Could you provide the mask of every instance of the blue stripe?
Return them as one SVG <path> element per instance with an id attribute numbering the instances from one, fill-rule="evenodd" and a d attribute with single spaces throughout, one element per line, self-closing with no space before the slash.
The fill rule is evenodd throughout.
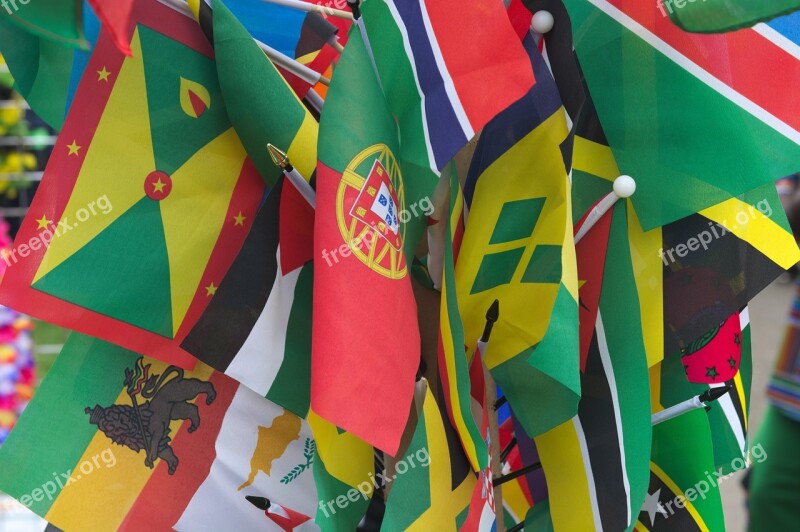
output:
<path id="1" fill-rule="evenodd" d="M 425 107 L 427 127 L 437 169 L 441 170 L 449 161 L 469 140 L 464 134 L 446 90 L 443 79 L 437 65 L 433 49 L 426 30 L 419 2 L 408 0 L 395 0 L 394 4 L 406 29 L 420 86 L 425 96 Z"/>
<path id="2" fill-rule="evenodd" d="M 769 22 L 768 25 L 796 44 L 800 46 L 800 12 L 795 12 L 795 13 L 775 19 Z"/>
<path id="3" fill-rule="evenodd" d="M 533 131 L 562 106 L 561 98 L 554 80 L 530 33 L 522 43 L 532 63 L 535 80 L 535 84 L 528 93 L 497 116 L 485 126 L 475 151 L 464 187 L 464 196 L 468 206 L 471 205 L 477 181 L 486 169 L 518 142 Z"/>

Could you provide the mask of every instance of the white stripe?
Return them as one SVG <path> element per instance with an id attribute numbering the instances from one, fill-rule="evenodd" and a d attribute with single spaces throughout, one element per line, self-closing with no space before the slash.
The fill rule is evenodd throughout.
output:
<path id="1" fill-rule="evenodd" d="M 800 46 L 777 31 L 765 23 L 760 23 L 751 28 L 756 32 L 766 39 L 785 51 L 796 59 L 800 60 Z"/>
<path id="2" fill-rule="evenodd" d="M 578 416 L 574 416 L 572 420 L 578 439 L 588 483 L 589 492 L 592 508 L 592 513 L 597 532 L 602 532 L 602 526 L 597 498 L 596 487 L 584 432 Z"/>
<path id="3" fill-rule="evenodd" d="M 800 145 L 800 132 L 787 124 L 709 73 L 623 12 L 605 0 L 588 0 L 593 5 L 611 17 L 657 50 L 724 97 L 782 135 Z"/>
<path id="4" fill-rule="evenodd" d="M 402 36 L 405 53 L 411 65 L 414 80 L 421 103 L 420 108 L 422 119 L 422 124 L 425 143 L 428 155 L 430 168 L 435 171 L 438 176 L 438 171 L 430 139 L 430 134 L 427 124 L 427 115 L 425 105 L 425 95 L 419 82 L 415 60 L 413 55 L 407 30 L 393 0 L 386 0 L 386 4 L 390 11 L 397 27 Z"/>
<path id="5" fill-rule="evenodd" d="M 598 311 L 596 326 L 596 330 L 598 346 L 602 363 L 612 397 L 613 408 L 618 438 L 623 481 L 626 494 L 627 522 L 630 525 L 632 521 L 631 504 L 631 490 L 627 471 L 624 444 L 623 429 L 621 423 L 622 418 L 619 405 L 619 400 L 616 381 L 612 363 L 611 361 L 601 315 Z"/>
<path id="6" fill-rule="evenodd" d="M 283 276 L 280 269 L 280 246 L 276 255 L 278 266 L 276 278 L 264 308 L 244 344 L 226 370 L 225 373 L 263 396 L 267 394 L 279 371 L 283 361 L 286 339 L 286 333 L 296 285 L 301 269 L 301 267 Z"/>
<path id="7" fill-rule="evenodd" d="M 749 310 L 749 306 L 745 306 L 743 310 L 739 314 L 740 329 L 744 330 L 744 329 L 750 325 Z"/>
<path id="8" fill-rule="evenodd" d="M 454 85 L 453 81 L 443 57 L 435 34 L 432 28 L 427 9 L 425 0 L 419 2 L 423 20 L 440 74 L 444 81 L 444 87 L 449 97 L 453 109 L 467 140 L 471 139 L 475 134 L 464 109 Z"/>
<path id="9" fill-rule="evenodd" d="M 726 418 L 736 439 L 740 449 L 743 454 L 747 453 L 746 444 L 746 439 L 740 419 L 734 406 L 731 394 L 738 393 L 735 387 L 717 401 L 722 408 Z M 712 388 L 724 387 L 726 383 L 715 383 L 708 385 Z"/>

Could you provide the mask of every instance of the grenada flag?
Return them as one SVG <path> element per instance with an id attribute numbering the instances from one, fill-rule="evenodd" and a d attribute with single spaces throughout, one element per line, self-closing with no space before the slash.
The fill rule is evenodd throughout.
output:
<path id="1" fill-rule="evenodd" d="M 128 32 L 133 57 L 125 57 L 103 32 L 90 60 L 30 211 L 17 237 L 16 246 L 2 257 L 9 266 L 0 294 L 0 300 L 5 305 L 65 327 L 89 334 L 171 363 L 189 367 L 195 361 L 178 346 L 209 302 L 247 234 L 265 189 L 232 126 L 222 97 L 211 47 L 195 21 L 153 0 L 144 0 L 135 4 Z"/>

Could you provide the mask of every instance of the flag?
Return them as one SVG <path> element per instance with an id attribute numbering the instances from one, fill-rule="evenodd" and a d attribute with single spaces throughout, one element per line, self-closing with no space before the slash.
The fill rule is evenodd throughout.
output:
<path id="1" fill-rule="evenodd" d="M 0 451 L 3 472 L 0 488 L 61 529 L 142 530 L 196 530 L 200 528 L 253 530 L 265 528 L 268 519 L 245 499 L 246 495 L 260 496 L 309 516 L 317 507 L 312 468 L 315 444 L 306 422 L 203 364 L 188 372 L 90 337 L 72 334 L 17 426 Z M 140 393 L 129 394 L 125 377 L 139 362 L 150 375 Z"/>
<path id="2" fill-rule="evenodd" d="M 386 510 L 381 529 L 389 531 L 400 530 L 455 530 L 461 527 L 468 514 L 471 495 L 476 482 L 466 457 L 461 450 L 457 435 L 447 420 L 447 414 L 425 381 L 423 385 L 425 391 L 424 400 L 415 431 L 406 453 L 396 465 L 396 474 L 386 504 Z"/>
<path id="3" fill-rule="evenodd" d="M 317 174 L 317 206 L 314 247 L 315 264 L 313 317 L 311 407 L 318 415 L 393 456 L 407 421 L 420 355 L 420 341 L 415 302 L 408 273 L 408 258 L 412 256 L 426 223 L 423 209 L 437 178 L 427 170 L 409 167 L 398 158 L 397 130 L 373 70 L 361 36 L 354 31 L 338 65 L 322 116 Z"/>
<path id="4" fill-rule="evenodd" d="M 780 97 L 800 84 L 800 71 L 791 43 L 751 29 L 720 35 L 687 35 L 649 3 L 632 0 L 566 0 L 576 32 L 575 47 L 604 130 L 620 170 L 637 181 L 637 190 L 632 199 L 639 220 L 645 230 L 666 224 L 722 202 L 796 171 L 796 162 L 800 157 L 800 100 Z"/>
<path id="5" fill-rule="evenodd" d="M 463 235 L 463 196 L 455 169 L 451 165 L 449 178 L 450 186 L 450 197 L 444 247 L 444 258 L 439 327 L 438 362 L 439 375 L 444 391 L 444 400 L 449 418 L 456 430 L 472 467 L 476 471 L 483 471 L 487 466 L 487 450 L 485 440 L 487 436 L 484 430 L 478 426 L 473 415 L 471 396 L 471 380 L 467 354 L 465 350 L 464 328 L 460 318 L 454 264 L 457 259 Z M 481 382 L 483 382 L 481 355 L 477 351 L 473 356 L 472 364 L 478 364 L 481 368 Z M 484 389 L 479 387 L 478 397 L 481 404 L 485 404 Z"/>
<path id="6" fill-rule="evenodd" d="M 19 0 L 13 3 L 9 0 L 0 11 L 0 17 L 35 35 L 46 38 L 53 42 L 79 49 L 86 49 L 90 46 L 83 34 L 82 21 L 82 14 L 83 2 L 79 0 L 43 0 L 36 2 L 23 2 Z"/>
<path id="7" fill-rule="evenodd" d="M 639 313 L 639 307 L 628 240 L 626 205 L 620 202 L 605 217 L 612 217 L 595 329 L 581 378 L 581 398 L 576 416 L 548 432 L 535 438 L 536 444 L 547 481 L 552 522 L 556 530 L 626 530 L 633 524 L 647 492 L 649 469 L 651 422 L 650 418 L 648 369 Z M 582 239 L 577 247 L 585 245 Z"/>
<path id="8" fill-rule="evenodd" d="M 495 299 L 499 300 L 502 312 L 485 355 L 485 362 L 529 435 L 538 435 L 574 416 L 579 398 L 577 280 L 571 220 L 570 191 L 562 144 L 568 142 L 569 128 L 556 86 L 530 35 L 525 42 L 537 82 L 527 95 L 498 116 L 484 128 L 476 148 L 464 187 L 468 217 L 456 270 L 457 294 L 467 345 L 474 345 L 483 331 L 486 311 Z"/>
<path id="9" fill-rule="evenodd" d="M 211 49 L 196 22 L 152 0 L 135 4 L 136 27 L 130 41 L 134 57 L 125 57 L 103 33 L 99 40 L 33 202 L 10 253 L 2 255 L 9 266 L 0 294 L 3 303 L 58 325 L 96 336 L 177 365 L 192 365 L 195 360 L 178 346 L 209 302 L 243 242 L 257 210 L 264 186 L 231 124 L 218 82 Z M 241 225 L 236 223 L 238 214 L 246 217 Z"/>
<path id="10" fill-rule="evenodd" d="M 397 117 L 402 145 L 401 157 L 421 167 L 438 171 L 491 119 L 525 94 L 534 83 L 529 62 L 510 23 L 503 5 L 493 0 L 473 0 L 467 3 L 450 0 L 383 0 L 364 3 L 363 21 L 371 46 L 378 75 L 392 114 Z"/>
<path id="11" fill-rule="evenodd" d="M 101 21 L 104 27 L 109 33 L 114 43 L 121 52 L 129 56 L 133 54 L 129 45 L 129 41 L 127 37 L 134 7 L 134 0 L 87 0 Z"/>
<path id="12" fill-rule="evenodd" d="M 677 26 L 686 31 L 701 33 L 713 33 L 733 31 L 742 28 L 750 27 L 759 22 L 765 21 L 800 9 L 800 3 L 796 0 L 707 0 L 684 4 L 682 8 L 668 0 L 660 0 L 658 7 L 664 17 L 668 15 Z"/>

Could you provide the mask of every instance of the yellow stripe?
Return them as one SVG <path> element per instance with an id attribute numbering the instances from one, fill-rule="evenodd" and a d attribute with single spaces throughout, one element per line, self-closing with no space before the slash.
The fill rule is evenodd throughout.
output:
<path id="1" fill-rule="evenodd" d="M 318 55 L 319 54 L 319 50 L 318 50 L 296 58 L 295 60 L 300 63 L 307 65 L 313 61 Z"/>
<path id="2" fill-rule="evenodd" d="M 356 487 L 365 482 L 370 486 L 366 491 L 371 494 L 373 488 L 373 484 L 369 475 L 374 472 L 373 447 L 349 432 L 339 433 L 336 426 L 316 415 L 313 411 L 309 411 L 308 422 L 312 430 L 316 442 L 317 450 L 326 470 L 331 476 L 352 487 Z"/>
<path id="3" fill-rule="evenodd" d="M 314 172 L 317 162 L 317 153 L 318 123 L 310 113 L 306 112 L 300 127 L 287 151 L 287 154 L 292 164 L 303 177 L 306 181 L 310 181 L 312 173 Z"/>
<path id="4" fill-rule="evenodd" d="M 555 530 L 596 530 L 593 518 L 592 504 L 584 461 L 576 431 L 572 419 L 534 439 L 548 482 L 548 488 L 552 521 Z"/>
<path id="5" fill-rule="evenodd" d="M 193 15 L 196 20 L 199 20 L 199 16 L 200 2 L 202 0 L 187 0 L 188 5 Z"/>
<path id="6" fill-rule="evenodd" d="M 742 408 L 743 422 L 744 426 L 743 428 L 746 435 L 748 425 L 747 402 L 746 404 L 745 392 L 742 380 L 740 371 L 737 372 L 734 378 L 736 391 L 739 397 Z"/>
<path id="7" fill-rule="evenodd" d="M 636 287 L 639 298 L 643 336 L 648 364 L 649 368 L 660 362 L 664 358 L 663 346 L 664 330 L 663 307 L 663 268 L 659 253 L 662 247 L 662 232 L 660 227 L 644 232 L 631 202 L 627 202 L 629 244 Z"/>
<path id="8" fill-rule="evenodd" d="M 531 507 L 517 479 L 507 483 L 502 486 L 502 493 L 503 503 L 505 508 L 517 522 L 523 521 L 527 513 Z M 507 529 L 511 527 L 511 523 L 505 523 Z"/>
<path id="9" fill-rule="evenodd" d="M 612 152 L 609 147 L 578 136 L 576 136 L 573 153 L 573 169 L 587 173 L 610 181 L 614 180 L 621 175 Z"/>
<path id="10" fill-rule="evenodd" d="M 753 206 L 738 199 L 734 198 L 699 212 L 700 214 L 723 226 L 739 238 L 748 243 L 784 269 L 788 269 L 800 260 L 800 251 L 792 233 L 787 231 Z M 746 223 L 737 222 L 737 217 L 746 219 Z"/>
<path id="11" fill-rule="evenodd" d="M 564 239 L 562 247 L 562 283 L 576 302 L 576 307 L 579 299 L 579 293 L 576 254 L 574 240 L 574 230 L 572 220 L 571 183 L 569 179 L 566 179 L 567 186 L 566 201 L 566 219 Z"/>
<path id="12" fill-rule="evenodd" d="M 661 383 L 661 364 L 657 364 L 649 368 L 651 400 L 651 410 L 653 414 L 664 409 L 664 408 L 660 401 Z"/>
<path id="13" fill-rule="evenodd" d="M 659 466 L 653 462 L 651 462 L 651 471 L 656 474 L 663 483 L 677 496 L 683 496 L 684 500 L 684 506 L 702 531 L 707 532 L 709 530 L 704 521 L 692 503 L 687 499 L 683 495 L 683 492 Z"/>
<path id="14" fill-rule="evenodd" d="M 71 530 L 79 530 L 87 523 L 87 516 L 91 516 L 93 530 L 117 530 L 120 526 L 153 473 L 151 469 L 144 465 L 145 456 L 143 452 L 135 453 L 129 448 L 114 444 L 103 432 L 98 431 L 75 466 L 72 475 L 77 480 L 63 489 L 45 517 L 48 521 L 57 522 L 62 529 Z M 192 372 L 192 376 L 206 381 L 213 371 L 207 366 L 198 363 L 196 370 Z M 162 373 L 169 365 L 153 360 L 148 360 L 152 365 L 151 370 L 156 373 Z M 114 404 L 132 404 L 129 395 L 123 389 Z M 184 421 L 177 420 L 170 423 L 170 433 L 174 436 Z M 105 455 L 108 459 L 111 455 L 115 459 L 107 461 L 113 466 L 106 466 L 100 458 Z M 87 462 L 93 469 L 87 474 L 79 469 L 83 465 L 88 472 Z M 95 461 L 99 463 L 100 467 L 95 467 Z M 159 466 L 160 460 L 155 465 Z"/>

